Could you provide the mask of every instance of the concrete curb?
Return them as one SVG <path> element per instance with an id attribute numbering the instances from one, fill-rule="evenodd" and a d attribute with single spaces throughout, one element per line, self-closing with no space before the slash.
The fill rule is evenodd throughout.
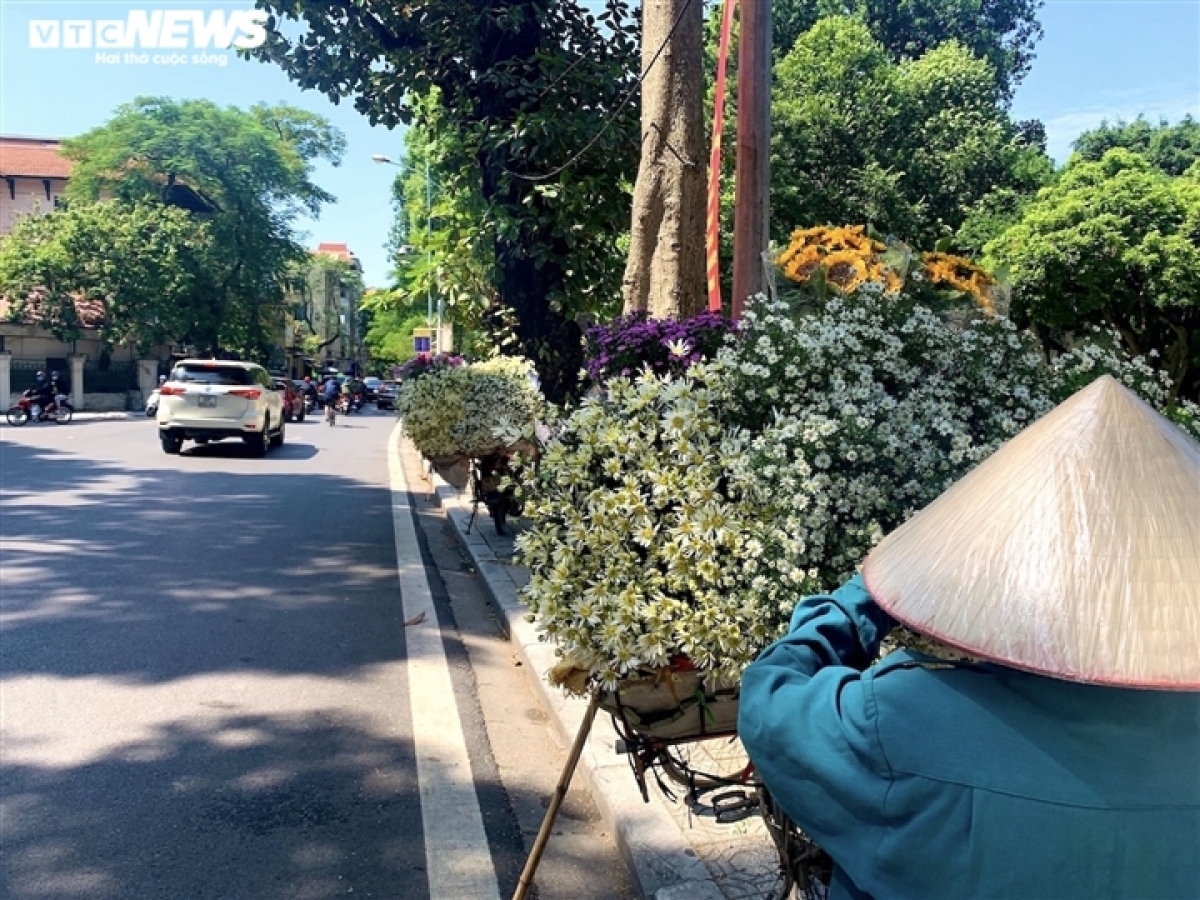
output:
<path id="1" fill-rule="evenodd" d="M 608 718 L 602 714 L 596 719 L 575 776 L 582 779 L 613 836 L 642 897 L 657 900 L 724 900 L 725 896 L 657 796 L 644 803 L 633 777 L 627 759 L 614 751 L 617 736 Z M 476 531 L 487 519 L 485 509 L 477 519 L 471 534 L 466 533 L 470 514 L 458 489 L 441 478 L 426 459 L 422 466 L 440 504 L 455 527 L 455 535 L 475 565 L 493 601 L 500 620 L 536 693 L 555 726 L 555 735 L 565 751 L 571 745 L 583 719 L 587 701 L 567 696 L 549 685 L 544 675 L 556 662 L 552 647 L 539 639 L 516 592 L 525 580 L 525 571 L 496 558 L 487 542 Z M 404 438 L 409 451 L 416 452 Z"/>
<path id="2" fill-rule="evenodd" d="M 72 422 L 106 421 L 115 420 L 144 420 L 153 421 L 142 412 L 122 411 L 79 411 L 73 413 Z M 0 425 L 7 427 L 17 427 L 9 425 L 4 417 L 0 414 Z M 36 424 L 48 424 L 46 423 L 32 423 Z"/>

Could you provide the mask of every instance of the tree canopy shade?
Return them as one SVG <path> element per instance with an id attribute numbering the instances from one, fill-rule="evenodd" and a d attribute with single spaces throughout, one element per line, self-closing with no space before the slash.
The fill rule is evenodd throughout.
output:
<path id="1" fill-rule="evenodd" d="M 1056 184 L 1043 190 L 1027 208 L 1021 221 L 987 246 L 991 262 L 1008 267 L 1013 291 L 1013 316 L 1020 323 L 1032 324 L 1048 339 L 1062 342 L 1091 324 L 1117 330 L 1130 353 L 1155 355 L 1172 380 L 1173 395 L 1200 398 L 1200 343 L 1195 339 L 1200 321 L 1200 166 L 1172 179 L 1141 156 L 1120 148 L 1110 150 L 1097 162 L 1074 161 Z"/>
<path id="2" fill-rule="evenodd" d="M 1082 161 L 1097 161 L 1111 149 L 1122 148 L 1138 153 L 1159 170 L 1170 176 L 1182 176 L 1200 157 L 1200 123 L 1189 115 L 1173 126 L 1163 119 L 1155 126 L 1141 117 L 1132 122 L 1102 123 L 1100 127 L 1084 133 L 1074 143 L 1074 151 Z"/>
<path id="3" fill-rule="evenodd" d="M 216 324 L 205 320 L 211 310 L 196 300 L 207 290 L 214 243 L 209 226 L 183 210 L 156 203 L 116 201 L 97 204 L 75 204 L 44 216 L 26 216 L 0 244 L 0 293 L 11 299 L 14 318 L 31 311 L 62 340 L 78 337 L 77 299 L 103 305 L 102 337 L 109 345 L 130 340 L 143 347 L 176 340 L 181 334 L 212 329 Z"/>
<path id="4" fill-rule="evenodd" d="M 916 59 L 947 42 L 955 41 L 975 56 L 989 62 L 1000 96 L 1006 103 L 1032 65 L 1035 45 L 1043 33 L 1036 16 L 1043 0 L 774 0 L 772 7 L 774 46 L 779 57 L 789 53 L 799 38 L 821 18 L 842 15 L 855 16 L 865 23 L 874 37 L 894 62 Z"/>
<path id="5" fill-rule="evenodd" d="M 992 67 L 953 40 L 898 63 L 863 22 L 844 16 L 819 20 L 776 65 L 773 95 L 772 172 L 772 233 L 779 239 L 795 227 L 862 222 L 927 247 L 958 230 L 974 206 L 997 189 L 1029 194 L 1047 181 L 1052 173 L 1052 162 L 1006 114 Z"/>
<path id="6" fill-rule="evenodd" d="M 608 0 L 598 13 L 582 2 L 525 0 L 431 0 L 415 8 L 384 1 L 263 0 L 258 5 L 271 13 L 268 41 L 254 54 L 277 64 L 302 87 L 318 89 L 336 101 L 347 98 L 374 123 L 390 125 L 421 118 L 417 98 L 437 95 L 439 128 L 456 133 L 465 157 L 471 160 L 488 216 L 482 226 L 494 231 L 494 270 L 498 298 L 514 314 L 518 349 L 535 361 L 547 396 L 557 399 L 574 390 L 581 361 L 581 336 L 571 314 L 587 303 L 570 288 L 573 275 L 596 250 L 595 237 L 619 235 L 628 222 L 628 183 L 637 158 L 636 105 L 628 102 L 637 74 L 637 28 L 624 0 Z"/>
<path id="7" fill-rule="evenodd" d="M 174 337 L 209 352 L 227 347 L 259 358 L 268 352 L 268 335 L 264 325 L 264 311 L 282 305 L 287 272 L 304 254 L 291 224 L 301 212 L 315 213 L 333 198 L 311 180 L 314 159 L 321 158 L 339 164 L 345 139 L 320 116 L 291 107 L 258 105 L 248 110 L 220 107 L 206 100 L 175 101 L 168 98 L 140 98 L 121 107 L 106 124 L 64 143 L 64 154 L 76 163 L 66 194 L 71 204 L 92 203 L 109 198 L 131 203 L 157 203 L 186 209 L 205 222 L 211 243 L 203 276 L 207 281 L 190 298 L 197 311 L 188 318 L 188 330 Z"/>

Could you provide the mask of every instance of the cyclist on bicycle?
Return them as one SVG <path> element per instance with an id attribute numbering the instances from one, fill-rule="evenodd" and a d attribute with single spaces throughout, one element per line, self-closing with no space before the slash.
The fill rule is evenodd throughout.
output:
<path id="1" fill-rule="evenodd" d="M 322 394 L 325 408 L 325 418 L 331 425 L 334 424 L 336 418 L 337 404 L 340 392 L 338 382 L 331 376 L 325 383 Z"/>

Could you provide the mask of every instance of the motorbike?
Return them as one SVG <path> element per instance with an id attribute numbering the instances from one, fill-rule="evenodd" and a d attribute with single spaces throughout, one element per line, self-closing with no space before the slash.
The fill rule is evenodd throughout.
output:
<path id="1" fill-rule="evenodd" d="M 337 411 L 344 415 L 357 412 L 361 409 L 361 403 L 355 395 L 341 395 L 338 400 L 337 405 Z"/>
<path id="2" fill-rule="evenodd" d="M 8 423 L 19 428 L 34 418 L 39 422 L 52 421 L 56 424 L 68 424 L 73 416 L 73 408 L 64 394 L 58 394 L 55 399 L 44 408 L 36 402 L 32 391 L 25 391 L 14 406 L 7 411 L 6 416 Z"/>
<path id="3" fill-rule="evenodd" d="M 156 387 L 148 397 L 145 408 L 146 417 L 152 417 L 156 416 L 160 394 L 160 390 Z"/>

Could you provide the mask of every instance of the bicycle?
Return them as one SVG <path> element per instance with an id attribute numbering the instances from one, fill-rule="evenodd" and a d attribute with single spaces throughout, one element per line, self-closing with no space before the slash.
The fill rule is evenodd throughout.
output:
<path id="1" fill-rule="evenodd" d="M 618 691 L 611 692 L 592 687 L 588 707 L 519 880 L 514 898 L 524 898 L 534 876 L 596 715 L 602 709 L 610 714 L 618 735 L 617 752 L 626 754 L 645 803 L 650 801 L 646 775 L 652 775 L 666 798 L 676 800 L 667 780 L 687 790 L 685 801 L 691 815 L 707 817 L 720 824 L 734 824 L 759 814 L 775 848 L 778 864 L 770 900 L 827 900 L 833 869 L 832 859 L 806 836 L 775 802 L 743 752 L 714 752 L 702 747 L 702 742 L 723 742 L 727 750 L 736 738 L 736 727 L 721 718 L 728 705 L 716 692 L 711 698 L 699 691 L 696 699 L 702 724 L 712 715 L 711 727 L 701 727 L 698 733 L 674 735 L 673 718 L 650 723 L 625 706 Z"/>
<path id="2" fill-rule="evenodd" d="M 703 748 L 703 742 L 734 742 L 737 730 L 718 718 L 711 733 L 679 738 L 664 737 L 647 730 L 620 702 L 615 691 L 600 703 L 611 716 L 618 735 L 617 753 L 626 754 L 644 801 L 649 803 L 647 776 L 653 777 L 663 795 L 673 801 L 676 797 L 669 784 L 685 789 L 684 801 L 692 815 L 708 818 L 720 824 L 733 824 L 757 815 L 761 817 L 778 857 L 777 889 L 771 900 L 826 900 L 833 869 L 832 859 L 789 818 L 755 773 L 753 764 L 737 753 L 717 754 Z"/>
<path id="3" fill-rule="evenodd" d="M 521 514 L 521 504 L 515 498 L 515 489 L 510 486 L 502 489 L 500 485 L 504 478 L 512 475 L 506 454 L 500 453 L 477 458 L 471 458 L 469 464 L 469 474 L 472 496 L 472 511 L 467 528 L 468 535 L 475 522 L 481 505 L 488 510 L 498 535 L 506 535 L 505 523 L 510 515 L 516 516 Z"/>

